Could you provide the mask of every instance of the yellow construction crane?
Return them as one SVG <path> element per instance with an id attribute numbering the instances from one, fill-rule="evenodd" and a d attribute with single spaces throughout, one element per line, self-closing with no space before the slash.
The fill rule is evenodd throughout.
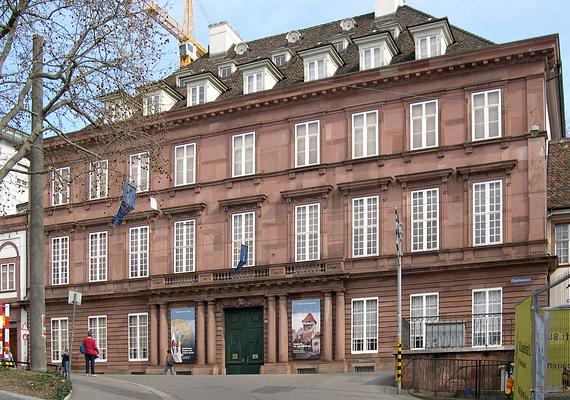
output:
<path id="1" fill-rule="evenodd" d="M 179 46 L 180 66 L 183 67 L 190 64 L 194 60 L 205 55 L 208 51 L 195 39 L 194 20 L 192 0 L 185 0 L 185 5 L 184 26 L 181 25 L 160 6 L 154 0 L 142 0 L 145 6 L 145 10 L 150 17 L 176 38 L 179 42 Z"/>

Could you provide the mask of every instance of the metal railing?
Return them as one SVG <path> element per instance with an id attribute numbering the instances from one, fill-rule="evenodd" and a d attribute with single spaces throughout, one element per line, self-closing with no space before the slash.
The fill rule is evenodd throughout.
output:
<path id="1" fill-rule="evenodd" d="M 487 313 L 485 314 L 473 314 L 439 315 L 423 317 L 411 317 L 403 319 L 403 328 L 406 332 L 403 336 L 403 349 L 412 350 L 453 349 L 470 347 L 474 349 L 514 345 L 514 313 Z"/>

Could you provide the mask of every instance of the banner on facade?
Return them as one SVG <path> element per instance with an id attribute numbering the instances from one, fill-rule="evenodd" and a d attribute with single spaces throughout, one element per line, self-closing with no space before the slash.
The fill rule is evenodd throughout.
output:
<path id="1" fill-rule="evenodd" d="M 534 400 L 544 400 L 545 396 L 545 391 L 547 371 L 547 361 L 550 333 L 550 316 L 548 311 L 536 311 L 533 313 L 534 317 L 534 359 L 535 381 L 535 395 Z"/>
<path id="2" fill-rule="evenodd" d="M 309 299 L 305 300 L 292 300 L 292 351 L 294 359 L 320 359 L 320 329 L 321 324 L 320 315 L 320 299 Z"/>
<path id="3" fill-rule="evenodd" d="M 546 388 L 546 392 L 559 392 L 561 389 L 570 392 L 570 384 L 569 380 L 570 376 L 570 309 L 562 309 L 558 310 L 547 311 L 549 315 L 548 350 L 547 369 Z"/>
<path id="4" fill-rule="evenodd" d="M 532 299 L 529 298 L 516 307 L 515 318 L 515 383 L 514 400 L 533 400 L 532 385 L 532 370 L 533 366 L 532 347 Z"/>
<path id="5" fill-rule="evenodd" d="M 184 308 L 172 309 L 170 314 L 171 318 L 171 349 L 175 362 L 180 363 L 192 363 L 196 361 L 195 336 L 195 308 L 192 307 L 188 308 Z"/>

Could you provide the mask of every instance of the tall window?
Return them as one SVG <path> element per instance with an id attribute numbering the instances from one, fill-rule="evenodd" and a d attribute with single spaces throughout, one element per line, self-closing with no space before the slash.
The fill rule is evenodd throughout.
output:
<path id="1" fill-rule="evenodd" d="M 235 177 L 253 174 L 255 171 L 255 135 L 253 132 L 244 134 L 234 135 L 232 139 L 233 147 L 233 153 L 232 176 Z"/>
<path id="2" fill-rule="evenodd" d="M 90 180 L 90 184 L 89 199 L 92 200 L 106 198 L 108 194 L 108 160 L 102 160 L 98 161 L 94 161 L 91 163 Z"/>
<path id="3" fill-rule="evenodd" d="M 493 289 L 481 289 L 473 290 L 473 313 L 472 326 L 473 334 L 472 343 L 473 347 L 484 346 L 500 346 L 502 343 L 502 288 L 495 288 Z"/>
<path id="4" fill-rule="evenodd" d="M 361 61 L 362 69 L 365 70 L 369 69 L 378 68 L 382 66 L 382 50 L 380 46 L 376 47 L 367 48 L 362 50 L 362 57 Z"/>
<path id="5" fill-rule="evenodd" d="M 372 298 L 352 299 L 352 342 L 351 344 L 352 354 L 370 353 L 374 353 L 378 352 L 378 297 Z"/>
<path id="6" fill-rule="evenodd" d="M 175 235 L 174 240 L 174 273 L 194 272 L 195 268 L 195 220 L 188 220 L 186 221 L 179 221 L 174 223 L 174 231 Z"/>
<path id="7" fill-rule="evenodd" d="M 137 314 L 128 314 L 128 332 L 129 354 L 129 361 L 147 361 L 148 357 L 148 313 L 139 313 Z"/>
<path id="8" fill-rule="evenodd" d="M 0 286 L 0 291 L 11 291 L 15 290 L 15 263 L 8 263 L 0 265 L 0 272 L 1 270 L 0 279 L 1 279 Z"/>
<path id="9" fill-rule="evenodd" d="M 146 97 L 146 115 L 150 115 L 155 114 L 160 112 L 160 94 L 153 94 L 155 95 L 150 95 Z"/>
<path id="10" fill-rule="evenodd" d="M 149 155 L 146 151 L 142 153 L 135 154 L 129 156 L 130 175 L 131 183 L 137 188 L 137 192 L 141 192 L 149 190 Z"/>
<path id="11" fill-rule="evenodd" d="M 355 158 L 374 156 L 378 154 L 378 144 L 377 140 L 378 134 L 378 115 L 377 111 L 352 114 L 352 157 Z"/>
<path id="12" fill-rule="evenodd" d="M 473 213 L 474 245 L 482 245 L 500 243 L 502 242 L 502 185 L 501 181 L 490 181 L 492 182 L 473 183 Z"/>
<path id="13" fill-rule="evenodd" d="M 438 250 L 439 203 L 438 188 L 425 190 L 413 191 L 412 193 L 412 251 L 417 251 Z"/>
<path id="14" fill-rule="evenodd" d="M 148 266 L 149 226 L 143 226 L 139 227 L 130 228 L 129 233 L 129 241 L 130 245 L 129 250 L 129 277 L 134 278 L 147 277 L 149 272 L 148 270 Z"/>
<path id="15" fill-rule="evenodd" d="M 353 199 L 353 225 L 352 229 L 353 237 L 353 257 L 378 255 L 378 212 L 379 196 L 359 198 Z"/>
<path id="16" fill-rule="evenodd" d="M 434 147 L 438 146 L 438 113 L 437 100 L 411 104 L 410 108 L 411 140 L 411 150 Z"/>
<path id="17" fill-rule="evenodd" d="M 107 232 L 98 232 L 89 234 L 89 281 L 91 282 L 107 280 Z"/>
<path id="18" fill-rule="evenodd" d="M 68 318 L 51 318 L 51 362 L 61 362 L 61 358 L 64 351 L 69 346 L 68 337 Z"/>
<path id="19" fill-rule="evenodd" d="M 501 102 L 500 95 L 501 93 L 499 89 L 495 90 L 472 94 L 472 141 L 501 137 L 501 121 L 500 116 Z"/>
<path id="20" fill-rule="evenodd" d="M 88 319 L 88 329 L 92 332 L 92 336 L 95 341 L 97 346 L 99 350 L 99 358 L 95 361 L 107 361 L 107 316 L 89 316 Z"/>
<path id="21" fill-rule="evenodd" d="M 263 77 L 261 72 L 256 73 L 246 74 L 244 78 L 245 80 L 245 94 L 248 94 L 258 92 L 264 90 L 263 83 Z"/>
<path id="22" fill-rule="evenodd" d="M 419 54 L 419 59 L 423 59 L 437 56 L 441 55 L 441 39 L 439 35 L 431 35 L 422 37 L 418 38 Z"/>
<path id="23" fill-rule="evenodd" d="M 57 237 L 52 239 L 52 284 L 57 285 L 68 284 L 69 262 L 69 236 Z"/>
<path id="24" fill-rule="evenodd" d="M 235 268 L 239 261 L 240 252 L 242 243 L 248 246 L 248 258 L 246 266 L 253 266 L 255 262 L 254 254 L 255 254 L 255 212 L 245 212 L 247 213 L 232 214 L 232 245 L 233 249 L 232 254 L 232 267 Z"/>
<path id="25" fill-rule="evenodd" d="M 318 60 L 313 60 L 305 63 L 305 71 L 306 77 L 305 81 L 311 81 L 325 78 L 325 59 L 316 59 Z"/>
<path id="26" fill-rule="evenodd" d="M 52 205 L 55 206 L 66 204 L 68 204 L 70 200 L 70 167 L 62 167 L 64 168 L 59 168 L 54 171 L 52 177 Z"/>
<path id="27" fill-rule="evenodd" d="M 195 183 L 195 169 L 196 151 L 196 147 L 194 143 L 190 144 L 175 146 L 175 186 L 177 186 Z"/>
<path id="28" fill-rule="evenodd" d="M 569 251 L 570 237 L 569 233 L 570 229 L 570 224 L 558 224 L 555 226 L 556 242 L 556 254 L 558 257 L 560 264 L 569 264 Z"/>
<path id="29" fill-rule="evenodd" d="M 410 347 L 413 349 L 421 349 L 426 347 L 425 341 L 426 333 L 426 323 L 433 323 L 438 321 L 438 293 L 431 293 L 429 294 L 420 294 L 411 296 L 410 305 Z"/>
<path id="30" fill-rule="evenodd" d="M 295 249 L 295 261 L 301 261 L 318 260 L 320 257 L 320 204 L 313 204 L 309 205 L 295 206 L 295 230 L 296 234 Z"/>
<path id="31" fill-rule="evenodd" d="M 197 86 L 192 86 L 190 89 L 190 106 L 192 106 L 205 103 L 205 85 L 195 85 Z"/>
<path id="32" fill-rule="evenodd" d="M 295 155 L 295 166 L 299 167 L 319 164 L 319 131 L 320 125 L 319 121 L 315 121 L 311 122 L 303 123 L 295 125 L 295 144 L 296 148 Z"/>

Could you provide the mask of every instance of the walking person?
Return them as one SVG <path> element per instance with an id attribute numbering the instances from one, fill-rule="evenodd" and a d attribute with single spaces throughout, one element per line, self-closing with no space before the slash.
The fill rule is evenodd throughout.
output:
<path id="1" fill-rule="evenodd" d="M 170 349 L 168 349 L 167 354 L 166 362 L 166 366 L 163 372 L 163 375 L 166 375 L 169 369 L 173 376 L 176 376 L 176 372 L 174 368 L 174 358 Z"/>
<path id="2" fill-rule="evenodd" d="M 86 375 L 91 376 L 96 376 L 95 371 L 95 360 L 99 355 L 99 350 L 94 339 L 92 337 L 92 332 L 89 330 L 86 337 L 83 340 L 81 344 L 84 350 L 85 362 Z"/>
<path id="3" fill-rule="evenodd" d="M 65 379 L 69 379 L 70 365 L 70 357 L 69 352 L 67 348 L 65 348 L 63 353 L 62 356 L 62 361 L 63 375 Z"/>

